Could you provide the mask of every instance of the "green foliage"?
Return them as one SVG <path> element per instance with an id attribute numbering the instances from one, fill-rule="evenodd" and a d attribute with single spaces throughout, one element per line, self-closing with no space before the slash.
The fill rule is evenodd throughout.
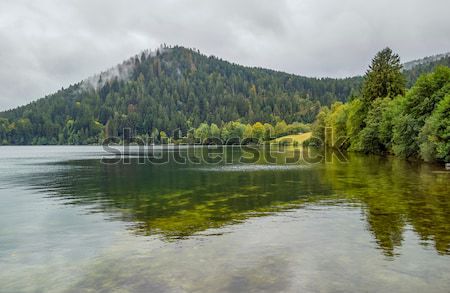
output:
<path id="1" fill-rule="evenodd" d="M 213 138 L 220 138 L 221 131 L 219 127 L 215 124 L 213 122 L 210 127 L 210 136 Z"/>
<path id="2" fill-rule="evenodd" d="M 202 123 L 195 131 L 195 137 L 199 139 L 201 143 L 205 142 L 206 139 L 210 137 L 210 128 L 208 124 L 204 123 Z"/>
<path id="3" fill-rule="evenodd" d="M 437 105 L 436 109 L 426 121 L 424 126 L 422 129 L 419 137 L 421 142 L 420 147 L 420 153 L 422 158 L 427 161 L 431 161 L 435 158 L 443 161 L 450 162 L 450 94 L 447 94 L 441 102 Z"/>
<path id="4" fill-rule="evenodd" d="M 420 150 L 418 137 L 422 127 L 424 127 L 426 119 L 431 115 L 436 107 L 437 103 L 443 99 L 446 94 L 450 93 L 450 68 L 444 67 L 438 67 L 433 73 L 427 74 L 420 77 L 413 88 L 406 94 L 402 107 L 402 112 L 394 121 L 392 147 L 395 154 L 405 158 L 412 157 L 419 157 Z"/>
<path id="5" fill-rule="evenodd" d="M 253 138 L 254 138 L 259 142 L 263 141 L 264 139 L 265 129 L 263 124 L 259 122 L 256 122 L 252 127 L 252 134 Z"/>
<path id="6" fill-rule="evenodd" d="M 331 111 L 326 120 L 326 126 L 332 128 L 333 132 L 333 136 L 327 141 L 329 145 L 334 146 L 338 140 L 342 138 L 347 137 L 346 124 L 347 121 L 348 107 L 340 102 L 335 102 L 331 107 Z M 343 143 L 341 142 L 338 144 L 340 145 Z"/>
<path id="7" fill-rule="evenodd" d="M 239 121 L 233 121 L 223 124 L 222 128 L 220 128 L 215 124 L 208 125 L 207 123 L 201 123 L 199 127 L 190 131 L 194 135 L 185 142 L 196 142 L 204 144 L 217 143 L 217 139 L 221 139 L 223 143 L 231 144 L 238 143 L 242 141 L 249 143 L 259 143 L 268 142 L 276 138 L 286 135 L 293 134 L 297 134 L 310 131 L 309 125 L 296 122 L 288 125 L 285 121 L 278 121 L 275 127 L 268 123 L 262 124 L 261 122 L 257 122 L 252 125 L 242 123 Z"/>
<path id="8" fill-rule="evenodd" d="M 380 106 L 382 107 L 381 112 L 381 119 L 378 130 L 379 131 L 378 136 L 379 140 L 384 146 L 384 150 L 390 152 L 392 145 L 392 138 L 393 134 L 394 122 L 397 117 L 400 117 L 403 110 L 403 104 L 404 96 L 399 96 L 392 100 L 388 99 L 388 100 L 384 99 Z"/>
<path id="9" fill-rule="evenodd" d="M 355 141 L 352 145 L 352 150 L 368 153 L 372 153 L 374 154 L 381 153 L 385 153 L 387 150 L 387 145 L 390 140 L 386 135 L 390 128 L 382 118 L 388 115 L 384 113 L 388 112 L 390 105 L 390 101 L 389 97 L 384 99 L 378 99 L 373 102 L 371 107 L 367 114 L 364 121 L 365 126 L 358 134 Z"/>
<path id="10" fill-rule="evenodd" d="M 168 138 L 167 134 L 163 131 L 160 131 L 159 138 L 160 143 L 164 144 L 168 143 Z"/>
<path id="11" fill-rule="evenodd" d="M 330 111 L 327 107 L 323 107 L 318 114 L 314 123 L 313 124 L 312 128 L 313 136 L 314 137 L 320 140 L 320 142 L 325 142 L 325 129 L 327 126 L 328 121 L 327 117 L 329 116 L 330 112 Z"/>
<path id="12" fill-rule="evenodd" d="M 0 118 L 0 145 L 4 145 L 9 143 L 8 142 L 10 134 L 10 125 L 8 119 Z"/>
<path id="13" fill-rule="evenodd" d="M 393 144 L 392 149 L 395 155 L 405 158 L 414 157 L 417 155 L 418 150 L 418 146 L 417 141 L 415 135 L 421 130 L 417 122 L 412 115 L 403 113 L 394 120 L 393 134 L 392 138 Z"/>
<path id="14" fill-rule="evenodd" d="M 12 131 L 1 130 L 3 139 L 12 144 L 29 144 L 42 142 L 41 138 L 45 138 L 47 143 L 76 144 L 96 143 L 105 137 L 117 136 L 122 138 L 124 128 L 129 128 L 134 136 L 150 136 L 159 139 L 160 135 L 154 136 L 153 130 L 163 131 L 170 137 L 177 130 L 192 139 L 193 133 L 188 133 L 189 129 L 199 127 L 201 123 L 214 124 L 221 128 L 225 128 L 226 136 L 243 137 L 243 130 L 228 123 L 239 120 L 242 124 L 253 124 L 259 121 L 274 124 L 282 119 L 288 123 L 299 122 L 309 123 L 313 121 L 321 106 L 337 101 L 345 101 L 351 92 L 358 92 L 361 82 L 361 77 L 343 79 L 321 78 L 310 78 L 268 70 L 241 66 L 227 62 L 212 56 L 208 57 L 195 51 L 179 47 L 163 47 L 155 54 L 144 53 L 128 60 L 113 69 L 87 81 L 82 82 L 25 106 L 2 113 L 0 117 L 8 119 L 8 125 L 12 126 Z"/>
<path id="15" fill-rule="evenodd" d="M 392 153 L 403 158 L 421 158 L 428 161 L 450 161 L 450 97 L 450 68 L 441 66 L 436 68 L 432 73 L 421 76 L 413 87 L 404 95 L 400 95 L 403 90 L 401 79 L 398 75 L 400 69 L 398 56 L 386 48 L 376 56 L 366 77 L 362 99 L 355 98 L 347 104 L 335 103 L 329 109 L 325 107 L 319 112 L 313 125 L 313 135 L 331 145 L 335 146 L 336 138 L 347 134 L 348 140 L 338 146 L 342 148 L 360 152 L 378 154 Z M 325 140 L 325 128 L 332 128 L 335 141 Z M 384 80 L 382 72 L 386 75 Z"/>
<path id="16" fill-rule="evenodd" d="M 258 68 L 251 68 L 233 64 L 212 56 L 208 57 L 196 51 L 179 47 L 163 47 L 155 53 L 145 52 L 130 59 L 106 72 L 24 106 L 0 114 L 0 144 L 88 144 L 97 143 L 109 137 L 131 138 L 123 136 L 149 137 L 156 143 L 161 143 L 161 130 L 176 141 L 185 136 L 185 142 L 195 143 L 195 134 L 191 129 L 198 128 L 203 122 L 210 126 L 210 136 L 217 136 L 220 129 L 220 137 L 235 138 L 254 137 L 261 141 L 261 126 L 254 127 L 257 122 L 265 123 L 263 139 L 294 133 L 304 132 L 308 127 L 304 125 L 313 122 L 322 107 L 330 107 L 333 103 L 351 101 L 336 112 L 329 122 L 342 135 L 346 133 L 350 138 L 346 145 L 354 144 L 359 132 L 364 128 L 365 118 L 373 100 L 380 98 L 393 98 L 403 92 L 403 83 L 398 56 L 387 48 L 376 55 L 365 78 L 362 98 L 358 98 L 363 79 L 359 77 L 341 79 L 323 78 L 310 78 Z M 431 62 L 403 71 L 409 81 L 415 80 L 417 72 L 428 72 L 436 62 Z M 428 108 L 418 102 L 416 111 L 421 109 L 427 114 L 443 96 L 442 92 L 429 101 L 421 100 L 432 108 Z M 417 136 L 426 119 L 426 114 L 412 133 Z M 425 91 L 434 92 L 435 86 L 426 87 L 429 81 L 424 81 Z M 322 120 L 315 128 L 325 127 L 326 121 Z M 425 95 L 417 93 L 419 100 Z M 123 129 L 128 129 L 132 132 L 128 134 Z M 383 144 L 388 145 L 384 137 Z M 416 105 L 411 99 L 412 107 Z M 413 121 L 415 114 L 411 113 Z"/>
<path id="17" fill-rule="evenodd" d="M 288 132 L 288 126 L 285 121 L 278 121 L 275 126 L 274 129 L 275 133 L 274 133 L 276 137 L 280 137 L 286 135 Z"/>
<path id="18" fill-rule="evenodd" d="M 392 98 L 404 94 L 405 86 L 405 79 L 401 72 L 402 67 L 399 56 L 393 53 L 390 48 L 386 48 L 377 53 L 373 59 L 368 71 L 366 73 L 362 91 L 363 102 L 368 105 L 373 101 L 379 98 L 383 98 L 387 97 Z"/>
<path id="19" fill-rule="evenodd" d="M 349 145 L 355 145 L 357 142 L 359 132 L 363 129 L 364 125 L 364 120 L 365 110 L 362 101 L 359 99 L 355 99 L 348 103 L 346 130 L 349 141 Z"/>
<path id="20" fill-rule="evenodd" d="M 309 124 L 307 124 L 299 122 L 295 122 L 291 124 L 290 123 L 287 127 L 287 130 L 288 134 L 294 134 L 310 132 L 311 130 L 311 128 Z"/>
<path id="21" fill-rule="evenodd" d="M 408 66 L 408 64 L 405 64 L 405 67 L 408 67 L 408 69 L 403 71 L 403 73 L 406 79 L 408 88 L 411 88 L 420 76 L 427 73 L 433 72 L 437 68 L 435 67 L 441 66 L 450 67 L 450 55 L 443 57 L 436 60 L 432 60 L 433 57 L 428 57 L 421 60 L 419 64 L 415 64 L 414 66 Z"/>
<path id="22" fill-rule="evenodd" d="M 265 123 L 264 126 L 264 141 L 268 141 L 271 140 L 274 135 L 275 131 L 274 127 L 270 124 L 269 123 Z"/>

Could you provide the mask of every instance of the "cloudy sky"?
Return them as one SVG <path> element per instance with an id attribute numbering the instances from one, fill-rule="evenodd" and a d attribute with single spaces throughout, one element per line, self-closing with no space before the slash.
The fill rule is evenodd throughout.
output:
<path id="1" fill-rule="evenodd" d="M 341 77 L 363 73 L 372 56 L 381 48 L 389 46 L 399 53 L 403 61 L 450 51 L 450 2 L 446 0 L 379 0 L 375 1 L 357 0 L 249 0 L 158 0 L 119 0 L 115 1 L 92 0 L 40 1 L 0 0 L 0 111 L 29 102 L 108 68 L 145 49 L 158 47 L 161 43 L 191 47 L 240 64 L 270 68 L 308 76 L 321 76 Z"/>

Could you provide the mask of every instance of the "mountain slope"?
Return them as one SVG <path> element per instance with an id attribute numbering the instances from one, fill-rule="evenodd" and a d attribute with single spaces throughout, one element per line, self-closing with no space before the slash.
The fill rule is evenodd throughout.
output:
<path id="1" fill-rule="evenodd" d="M 312 122 L 322 104 L 328 104 L 337 100 L 344 101 L 352 91 L 359 87 L 362 78 L 334 79 L 327 78 L 323 79 L 307 78 L 265 69 L 244 67 L 221 60 L 215 57 L 208 57 L 198 52 L 180 47 L 162 48 L 156 52 L 145 52 L 126 61 L 115 68 L 32 103 L 0 114 L 9 121 L 3 121 L 3 125 L 14 123 L 13 128 L 9 134 L 9 142 L 18 144 L 41 143 L 77 143 L 97 141 L 103 129 L 110 135 L 121 135 L 121 128 L 130 128 L 138 134 L 150 133 L 154 129 L 163 130 L 169 134 L 176 129 L 181 129 L 184 133 L 191 127 L 196 127 L 202 122 L 215 123 L 219 125 L 223 122 L 240 119 L 244 122 L 273 122 L 281 118 L 287 122 L 298 121 Z"/>
<path id="2" fill-rule="evenodd" d="M 346 101 L 350 96 L 358 93 L 363 77 L 355 77 L 342 79 L 322 78 L 321 79 L 298 76 L 266 69 L 245 67 L 227 62 L 212 56 L 208 57 L 193 50 L 180 47 L 162 47 L 155 52 L 146 51 L 99 75 L 91 77 L 77 84 L 29 104 L 0 114 L 0 143 L 23 144 L 44 144 L 48 143 L 71 144 L 94 143 L 106 136 L 121 136 L 123 128 L 130 128 L 135 134 L 144 135 L 156 130 L 162 130 L 171 135 L 175 129 L 180 129 L 184 135 L 190 127 L 197 127 L 201 122 L 214 123 L 221 126 L 224 122 L 238 120 L 245 123 L 253 123 L 257 121 L 273 123 L 278 120 L 306 122 L 312 122 L 322 105 L 329 105 L 336 101 Z M 405 71 L 407 77 L 410 71 Z M 409 79 L 415 79 L 413 74 Z"/>
<path id="3" fill-rule="evenodd" d="M 404 71 L 403 72 L 406 78 L 407 82 L 407 86 L 408 88 L 412 87 L 415 82 L 419 77 L 419 76 L 423 74 L 432 72 L 439 65 L 443 66 L 450 67 L 450 52 L 448 53 L 442 54 L 426 57 L 421 59 L 408 62 L 404 63 L 403 67 Z"/>
<path id="4" fill-rule="evenodd" d="M 450 57 L 450 52 L 447 53 L 439 54 L 425 57 L 420 59 L 409 61 L 404 63 L 403 65 L 403 69 L 406 70 L 410 70 L 420 65 L 437 64 L 441 64 L 443 62 L 448 62 L 444 60 L 441 60 Z"/>

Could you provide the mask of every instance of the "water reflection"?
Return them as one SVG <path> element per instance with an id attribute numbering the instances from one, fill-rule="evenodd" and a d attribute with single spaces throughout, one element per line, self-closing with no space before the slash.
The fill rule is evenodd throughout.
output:
<path id="1" fill-rule="evenodd" d="M 159 235 L 162 239 L 170 241 L 191 236 L 209 229 L 242 222 L 248 218 L 262 216 L 285 210 L 302 208 L 311 204 L 329 206 L 348 205 L 361 210 L 368 229 L 373 235 L 378 247 L 388 256 L 395 256 L 403 241 L 405 230 L 411 227 L 420 238 L 423 245 L 433 244 L 437 252 L 443 255 L 450 255 L 450 204 L 448 184 L 450 177 L 448 173 L 434 173 L 435 166 L 413 163 L 391 158 L 352 156 L 346 164 L 337 161 L 333 163 L 286 165 L 268 164 L 262 160 L 253 165 L 235 163 L 214 165 L 190 163 L 183 165 L 172 163 L 163 165 L 139 164 L 137 158 L 131 159 L 130 164 L 102 164 L 99 159 L 61 162 L 58 168 L 26 178 L 27 183 L 46 192 L 52 191 L 53 196 L 69 204 L 85 205 L 87 211 L 104 213 L 111 219 L 128 222 L 133 233 L 141 235 Z M 291 156 L 290 152 L 277 152 L 274 157 Z M 229 149 L 230 153 L 238 151 Z"/>
<path id="2" fill-rule="evenodd" d="M 422 244 L 427 245 L 431 240 L 434 244 L 436 249 L 440 254 L 449 254 L 450 242 L 450 211 L 449 186 L 450 174 L 443 172 L 435 172 L 436 166 L 404 161 L 392 158 L 353 156 L 350 163 L 346 166 L 331 165 L 326 168 L 327 174 L 325 182 L 331 183 L 335 192 L 345 194 L 345 197 L 360 202 L 364 205 L 365 215 L 369 230 L 373 233 L 379 246 L 384 250 L 387 255 L 393 255 L 395 247 L 401 246 L 405 227 L 409 223 L 422 240 Z"/>

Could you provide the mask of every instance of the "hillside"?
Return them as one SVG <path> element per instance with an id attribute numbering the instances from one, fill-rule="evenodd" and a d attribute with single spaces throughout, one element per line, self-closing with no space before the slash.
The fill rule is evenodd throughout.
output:
<path id="1" fill-rule="evenodd" d="M 450 52 L 445 54 L 441 54 L 427 57 L 421 59 L 408 62 L 403 65 L 403 72 L 406 78 L 407 82 L 407 86 L 408 88 L 412 87 L 417 79 L 423 74 L 432 72 L 436 67 L 440 65 L 450 67 Z"/>
<path id="2" fill-rule="evenodd" d="M 243 123 L 266 122 L 274 124 L 278 121 L 311 123 L 323 105 L 330 105 L 336 101 L 346 101 L 351 96 L 357 94 L 362 82 L 362 76 L 342 79 L 322 78 L 309 78 L 266 69 L 245 67 L 225 61 L 213 56 L 206 56 L 197 51 L 180 47 L 162 47 L 155 52 L 146 51 L 129 59 L 116 67 L 29 104 L 0 114 L 0 144 L 73 144 L 96 143 L 106 136 L 122 136 L 122 129 L 129 128 L 137 135 L 143 135 L 163 131 L 172 136 L 175 130 L 180 130 L 184 134 L 193 127 L 197 127 L 204 122 L 221 126 L 226 122 L 238 120 Z M 416 66 L 404 73 L 408 81 L 416 79 Z M 432 63 L 428 63 L 426 68 L 419 64 L 420 71 L 429 70 Z"/>
<path id="3" fill-rule="evenodd" d="M 450 52 L 447 53 L 439 54 L 425 57 L 420 59 L 410 61 L 403 63 L 403 69 L 406 70 L 410 70 L 417 66 L 422 65 L 434 64 L 438 63 L 443 66 L 442 62 L 449 62 L 443 59 L 450 57 Z"/>
<path id="4" fill-rule="evenodd" d="M 104 131 L 109 135 L 122 135 L 121 128 L 132 128 L 136 134 L 146 134 L 157 128 L 171 134 L 173 130 L 180 129 L 184 134 L 190 127 L 197 127 L 201 122 L 213 123 L 220 125 L 224 122 L 238 120 L 245 122 L 274 122 L 278 120 L 311 122 L 319 110 L 321 105 L 329 104 L 337 100 L 344 101 L 360 84 L 362 78 L 334 79 L 327 78 L 323 79 L 308 78 L 259 68 L 250 68 L 227 62 L 212 56 L 208 57 L 196 51 L 179 47 L 170 48 L 164 47 L 155 52 L 144 52 L 105 72 L 25 106 L 0 114 L 9 121 L 2 121 L 3 140 L 16 144 L 45 143 L 89 143 L 96 142 Z M 6 123 L 14 126 L 6 136 Z"/>

